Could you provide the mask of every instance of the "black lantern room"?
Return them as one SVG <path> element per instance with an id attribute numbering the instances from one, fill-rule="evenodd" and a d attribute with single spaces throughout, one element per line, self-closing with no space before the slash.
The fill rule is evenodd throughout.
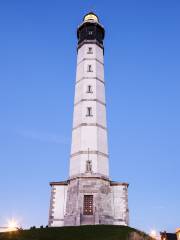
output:
<path id="1" fill-rule="evenodd" d="M 103 42 L 105 34 L 105 31 L 103 27 L 99 22 L 99 18 L 93 12 L 89 12 L 91 13 L 86 14 L 83 19 L 83 23 L 79 26 L 77 30 L 78 46 L 79 48 L 82 44 L 87 43 L 96 43 L 103 48 Z"/>

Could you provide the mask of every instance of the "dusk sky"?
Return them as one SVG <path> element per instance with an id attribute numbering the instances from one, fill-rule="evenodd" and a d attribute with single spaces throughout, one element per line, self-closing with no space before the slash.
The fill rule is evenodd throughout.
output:
<path id="1" fill-rule="evenodd" d="M 180 0 L 131 0 L 127 1 L 117 0 L 108 1 L 104 0 L 68 0 L 64 1 L 52 0 L 0 0 L 0 7 L 0 226 L 5 226 L 8 219 L 12 217 L 18 220 L 23 228 L 34 226 L 47 225 L 50 195 L 49 181 L 67 180 L 69 169 L 69 163 L 76 65 L 76 48 L 77 44 L 76 29 L 81 22 L 84 14 L 93 10 L 99 17 L 106 30 L 105 44 L 105 72 L 110 165 L 110 174 L 112 179 L 129 183 L 129 195 L 130 225 L 147 232 L 153 229 L 160 231 L 166 230 L 172 232 L 180 225 Z"/>

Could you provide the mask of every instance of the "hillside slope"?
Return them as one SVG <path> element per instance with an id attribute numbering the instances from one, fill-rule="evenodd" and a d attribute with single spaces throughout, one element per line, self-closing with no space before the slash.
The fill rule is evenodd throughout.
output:
<path id="1" fill-rule="evenodd" d="M 149 236 L 135 229 L 128 227 L 122 226 L 100 225 L 91 226 L 93 225 L 89 226 L 69 227 L 44 228 L 40 228 L 27 230 L 21 230 L 12 232 L 0 233 L 0 240 L 9 240 L 7 239 L 16 240 L 153 240 Z"/>

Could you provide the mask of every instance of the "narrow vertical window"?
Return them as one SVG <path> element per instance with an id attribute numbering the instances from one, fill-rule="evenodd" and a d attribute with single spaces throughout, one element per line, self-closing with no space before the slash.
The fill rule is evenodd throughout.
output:
<path id="1" fill-rule="evenodd" d="M 93 72 L 92 69 L 92 65 L 88 65 L 87 71 L 89 72 Z"/>
<path id="2" fill-rule="evenodd" d="M 87 160 L 86 163 L 86 173 L 91 172 L 92 172 L 92 162 L 89 160 Z"/>
<path id="3" fill-rule="evenodd" d="M 86 215 L 93 215 L 93 195 L 84 195 L 84 199 L 83 214 Z"/>
<path id="4" fill-rule="evenodd" d="M 89 116 L 87 117 L 92 116 L 93 116 L 92 113 L 92 107 L 87 107 L 87 115 L 85 116 Z"/>
<path id="5" fill-rule="evenodd" d="M 92 88 L 91 84 L 90 86 L 89 84 L 87 87 L 87 93 L 93 93 Z"/>
<path id="6" fill-rule="evenodd" d="M 93 47 L 88 47 L 88 52 L 86 53 L 91 54 L 93 53 L 92 48 Z"/>
<path id="7" fill-rule="evenodd" d="M 93 35 L 93 31 L 89 31 L 88 33 L 89 35 Z"/>

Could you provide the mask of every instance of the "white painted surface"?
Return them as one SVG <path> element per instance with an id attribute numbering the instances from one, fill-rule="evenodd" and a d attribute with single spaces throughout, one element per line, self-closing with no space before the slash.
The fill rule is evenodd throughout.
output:
<path id="1" fill-rule="evenodd" d="M 77 63 L 78 64 L 80 62 L 85 58 L 89 58 L 91 59 L 96 58 L 103 63 L 104 63 L 103 50 L 103 49 L 96 45 L 97 44 L 85 44 L 78 50 Z M 92 48 L 93 53 L 89 54 L 88 55 L 88 50 L 90 46 Z"/>
<path id="2" fill-rule="evenodd" d="M 64 226 L 64 217 L 66 209 L 66 205 L 67 191 L 67 186 L 65 185 L 54 185 L 53 188 L 53 192 L 54 192 L 51 197 L 52 204 L 51 207 L 51 211 L 52 211 L 51 215 L 53 216 L 52 223 L 50 225 L 51 227 L 60 226 Z"/>
<path id="3" fill-rule="evenodd" d="M 109 176 L 108 155 L 108 145 L 106 123 L 105 89 L 104 80 L 104 60 L 103 49 L 95 44 L 85 44 L 78 50 L 77 61 L 76 84 L 75 90 L 74 107 L 73 122 L 72 143 L 71 147 L 70 170 L 70 177 L 80 174 L 85 173 L 86 167 L 86 161 L 88 160 L 88 156 L 85 152 L 89 151 L 94 153 L 89 155 L 89 159 L 93 162 L 92 163 L 93 172 L 104 175 Z M 87 116 L 87 110 L 88 106 L 92 108 L 92 116 Z M 92 86 L 92 93 L 87 93 L 88 84 Z M 92 65 L 92 72 L 88 72 L 88 65 Z M 89 47 L 91 47 L 93 53 L 89 54 L 88 51 Z M 87 125 L 91 123 L 91 126 Z M 75 154 L 79 153 L 79 155 Z"/>

